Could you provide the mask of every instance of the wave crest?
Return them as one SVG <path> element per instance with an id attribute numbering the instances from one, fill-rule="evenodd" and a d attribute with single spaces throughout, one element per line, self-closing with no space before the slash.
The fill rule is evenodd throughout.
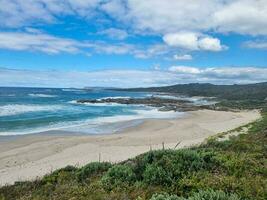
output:
<path id="1" fill-rule="evenodd" d="M 58 97 L 56 96 L 58 95 L 41 94 L 36 94 L 32 93 L 27 95 L 30 95 L 28 96 L 35 97 L 48 98 Z"/>
<path id="2" fill-rule="evenodd" d="M 16 115 L 31 112 L 49 111 L 57 110 L 62 109 L 62 106 L 56 105 L 32 105 L 14 104 L 10 104 L 8 105 L 0 106 L 0 117 L 7 116 Z"/>

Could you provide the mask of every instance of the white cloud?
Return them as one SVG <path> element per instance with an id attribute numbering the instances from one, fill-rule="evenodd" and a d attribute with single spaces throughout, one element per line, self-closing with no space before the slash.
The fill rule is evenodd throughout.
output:
<path id="1" fill-rule="evenodd" d="M 58 21 L 58 16 L 69 15 L 76 15 L 88 18 L 92 17 L 98 14 L 96 12 L 97 5 L 98 7 L 103 0 L 26 0 L 28 1 L 22 0 L 0 0 L 0 17 L 0 26 L 15 27 L 20 27 L 34 23 L 40 23 L 38 22 L 47 23 L 54 23 Z"/>
<path id="2" fill-rule="evenodd" d="M 60 52 L 75 53 L 79 52 L 79 47 L 85 45 L 74 40 L 55 37 L 53 36 L 41 33 L 27 33 L 5 32 L 0 32 L 0 48 L 4 49 L 19 50 L 24 50 L 39 51 L 52 54 L 55 54 Z"/>
<path id="3" fill-rule="evenodd" d="M 214 26 L 217 27 L 217 31 L 222 32 L 233 32 L 241 34 L 258 35 L 267 35 L 267 4 L 266 0 L 233 0 L 235 1 L 226 0 L 222 5 L 216 12 L 214 12 L 211 19 L 214 21 Z"/>
<path id="4" fill-rule="evenodd" d="M 193 58 L 190 54 L 178 55 L 180 54 L 175 54 L 173 57 L 174 60 L 192 60 Z"/>
<path id="5" fill-rule="evenodd" d="M 124 54 L 128 53 L 130 54 L 134 54 L 135 47 L 133 45 L 121 43 L 115 45 L 106 43 L 101 41 L 79 41 L 67 38 L 63 38 L 54 36 L 38 31 L 34 29 L 31 29 L 26 32 L 0 32 L 0 48 L 4 49 L 17 50 L 37 51 L 46 53 L 50 54 L 67 53 L 75 54 L 76 53 L 82 53 L 90 55 L 92 50 L 97 53 L 114 54 Z"/>
<path id="6" fill-rule="evenodd" d="M 219 39 L 197 33 L 191 32 L 178 32 L 176 33 L 172 33 L 164 35 L 163 39 L 164 41 L 167 45 L 177 47 L 188 50 L 197 50 L 216 51 L 220 51 L 224 49 L 224 48 L 221 44 Z"/>
<path id="7" fill-rule="evenodd" d="M 75 15 L 83 17 L 85 19 L 90 19 L 94 17 L 100 18 L 108 14 L 119 22 L 123 22 L 136 31 L 146 31 L 164 35 L 164 34 L 183 31 L 205 32 L 209 31 L 228 32 L 233 32 L 241 34 L 258 35 L 267 35 L 267 5 L 266 0 L 181 0 L 177 1 L 169 0 L 148 0 L 144 1 L 136 0 L 26 0 L 0 0 L 0 5 L 6 5 L 0 7 L 0 26 L 18 27 L 40 22 L 45 23 L 54 23 L 58 21 L 61 16 L 70 15 Z"/>
<path id="8" fill-rule="evenodd" d="M 167 45 L 171 46 L 178 47 L 191 50 L 197 50 L 198 48 L 198 37 L 197 33 L 189 32 L 181 32 L 179 33 L 171 33 L 164 35 L 163 40 Z"/>
<path id="9" fill-rule="evenodd" d="M 128 7 L 128 17 L 133 21 L 133 25 L 138 29 L 143 30 L 148 30 L 154 32 L 163 34 L 185 30 L 203 30 L 209 28 L 209 21 L 208 16 L 213 12 L 218 2 L 213 0 L 201 0 L 203 1 L 195 0 L 181 0 L 177 1 L 169 0 L 148 0 L 144 1 L 134 0 L 128 0 L 127 9 Z"/>
<path id="10" fill-rule="evenodd" d="M 121 87 L 156 86 L 166 84 L 172 84 L 175 79 L 176 81 L 176 75 L 168 72 L 155 71 L 129 70 L 108 70 L 91 72 L 71 71 L 44 71 L 24 70 L 20 70 L 6 69 L 0 68 L 0 72 L 1 86 L 24 86 L 47 87 L 75 87 L 96 86 L 117 87 Z"/>
<path id="11" fill-rule="evenodd" d="M 172 0 L 148 0 L 144 1 L 136 0 L 26 0 L 0 0 L 0 11 L 0 27 L 8 27 L 14 28 L 55 23 L 62 23 L 65 16 L 74 16 L 89 23 L 95 22 L 97 20 L 108 21 L 107 15 L 113 19 L 112 24 L 116 27 L 124 27 L 132 33 L 145 35 L 152 34 L 163 37 L 163 39 L 170 47 L 154 48 L 160 44 L 147 47 L 130 48 L 131 45 L 114 45 L 110 45 L 105 52 L 112 52 L 114 48 L 114 52 L 122 53 L 127 51 L 131 54 L 141 58 L 151 57 L 151 54 L 162 55 L 162 52 L 172 52 L 175 47 L 177 50 L 184 49 L 192 51 L 196 50 L 207 51 L 220 51 L 226 48 L 219 39 L 211 36 L 212 33 L 232 33 L 254 35 L 267 35 L 267 5 L 266 0 L 183 0 L 176 1 Z M 74 41 L 65 40 L 61 45 L 60 49 L 49 47 L 40 48 L 33 44 L 39 51 L 54 53 L 61 52 L 75 52 L 79 51 L 80 45 Z M 104 27 L 100 29 L 106 28 L 106 30 L 98 32 L 118 40 L 124 40 L 129 34 L 123 29 L 119 29 Z M 264 44 L 252 43 L 247 45 L 248 47 L 265 48 Z M 51 43 L 51 39 L 55 42 L 56 38 L 42 39 Z"/>
<path id="12" fill-rule="evenodd" d="M 182 66 L 173 66 L 169 68 L 169 71 L 177 73 L 192 74 L 196 74 L 200 73 L 200 69 L 194 67 Z"/>
<path id="13" fill-rule="evenodd" d="M 169 54 L 172 50 L 167 45 L 157 44 L 142 46 L 121 42 L 117 42 L 116 44 L 108 43 L 104 41 L 80 41 L 72 39 L 66 38 L 57 37 L 52 35 L 47 34 L 35 29 L 27 29 L 27 32 L 0 32 L 0 49 L 6 49 L 20 51 L 34 51 L 43 52 L 48 54 L 52 54 L 67 53 L 74 54 L 81 53 L 87 55 L 91 55 L 95 53 L 102 54 L 115 54 L 119 55 L 128 54 L 138 58 L 148 58 L 158 56 L 163 56 Z"/>
<path id="14" fill-rule="evenodd" d="M 219 39 L 210 37 L 204 37 L 202 38 L 198 41 L 199 49 L 203 50 L 212 51 L 220 51 L 226 48 L 222 46 Z"/>
<path id="15" fill-rule="evenodd" d="M 243 46 L 247 48 L 258 49 L 267 50 L 267 41 L 265 40 L 257 40 L 255 41 L 248 41 L 243 43 Z"/>
<path id="16" fill-rule="evenodd" d="M 174 50 L 170 48 L 166 45 L 162 44 L 154 44 L 152 45 L 145 46 L 142 48 L 136 48 L 134 51 L 134 53 L 135 57 L 140 58 L 144 58 L 142 59 L 148 58 L 160 56 L 163 56 L 169 54 Z"/>
<path id="17" fill-rule="evenodd" d="M 115 87 L 143 87 L 167 85 L 190 83 L 194 82 L 205 83 L 223 84 L 246 83 L 251 83 L 267 81 L 267 69 L 265 68 L 249 67 L 239 68 L 231 67 L 209 68 L 202 68 L 182 66 L 178 66 L 169 68 L 169 71 L 155 70 L 149 70 L 145 71 L 141 70 L 108 70 L 91 72 L 79 71 L 46 71 L 24 70 L 20 70 L 0 68 L 0 79 L 1 81 L 0 86 L 23 86 L 46 87 L 79 87 L 92 86 Z"/>
<path id="18" fill-rule="evenodd" d="M 105 35 L 106 35 L 110 38 L 112 39 L 123 40 L 127 38 L 128 37 L 128 33 L 125 31 L 121 29 L 111 28 L 101 31 L 99 31 L 98 34 Z"/>
<path id="19" fill-rule="evenodd" d="M 93 48 L 96 53 L 114 54 L 122 55 L 123 54 L 129 54 L 134 55 L 135 53 L 136 47 L 133 45 L 124 43 L 120 43 L 115 45 L 106 43 L 107 42 L 99 41 L 101 42 L 97 42 L 89 44 L 89 46 Z"/>
<path id="20" fill-rule="evenodd" d="M 128 0 L 128 15 L 134 23 L 135 27 L 142 30 L 148 30 L 153 32 L 165 34 L 174 32 L 185 31 L 185 30 L 189 31 L 204 32 L 208 31 L 229 32 L 233 32 L 241 34 L 257 35 L 260 34 L 267 35 L 267 5 L 266 0 L 189 0 L 181 0 L 177 1 L 169 0 L 148 0 L 144 1 L 134 0 Z"/>
<path id="21" fill-rule="evenodd" d="M 173 66 L 169 68 L 169 71 L 174 72 L 178 74 L 185 74 L 192 79 L 195 79 L 197 83 L 198 81 L 203 82 L 204 79 L 208 82 L 216 82 L 225 84 L 230 83 L 241 83 L 258 82 L 262 82 L 267 81 L 267 68 L 247 67 L 229 67 L 207 68 L 202 68 L 183 66 Z"/>
<path id="22" fill-rule="evenodd" d="M 100 9 L 106 13 L 107 13 L 112 16 L 116 19 L 117 19 L 121 21 L 125 21 L 125 23 L 128 19 L 128 14 L 126 8 L 127 1 L 123 0 L 110 0 L 108 1 L 107 1 L 101 5 Z"/>

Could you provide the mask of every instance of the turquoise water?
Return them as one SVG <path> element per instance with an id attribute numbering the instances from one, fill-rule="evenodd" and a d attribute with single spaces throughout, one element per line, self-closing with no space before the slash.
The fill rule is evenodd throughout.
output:
<path id="1" fill-rule="evenodd" d="M 76 103 L 76 100 L 81 99 L 97 99 L 110 97 L 113 98 L 144 97 L 152 95 L 148 93 L 111 91 L 100 89 L 87 90 L 79 89 L 62 89 L 40 88 L 0 88 L 0 135 L 5 135 L 24 134 L 40 132 L 51 130 L 58 130 L 69 131 L 92 134 L 107 133 L 111 133 L 128 126 L 123 121 L 141 120 L 145 118 L 165 118 L 174 117 L 179 113 L 169 112 L 160 112 L 153 108 L 139 105 L 103 104 L 80 104 Z"/>

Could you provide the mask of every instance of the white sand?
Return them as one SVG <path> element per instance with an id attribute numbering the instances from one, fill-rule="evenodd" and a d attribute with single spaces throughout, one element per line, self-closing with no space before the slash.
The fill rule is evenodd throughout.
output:
<path id="1" fill-rule="evenodd" d="M 183 118 L 168 120 L 147 120 L 139 126 L 128 129 L 121 133 L 109 135 L 91 136 L 78 135 L 72 136 L 67 134 L 43 135 L 40 134 L 30 135 L 4 140 L 0 138 L 0 185 L 11 184 L 15 181 L 24 180 L 31 180 L 44 175 L 56 169 L 71 165 L 81 166 L 92 161 L 98 161 L 100 156 L 101 161 L 117 162 L 130 158 L 147 151 L 152 147 L 152 149 L 158 149 L 162 148 L 162 142 L 164 142 L 166 148 L 174 148 L 177 142 L 181 142 L 177 148 L 198 144 L 202 142 L 208 137 L 217 133 L 230 130 L 260 118 L 259 111 L 237 112 L 228 112 L 218 111 L 202 110 L 189 112 Z"/>

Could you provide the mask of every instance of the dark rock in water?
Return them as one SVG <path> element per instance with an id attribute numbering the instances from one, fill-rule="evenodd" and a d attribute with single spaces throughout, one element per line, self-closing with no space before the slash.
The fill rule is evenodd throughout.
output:
<path id="1" fill-rule="evenodd" d="M 160 111 L 191 111 L 201 109 L 199 106 L 196 106 L 192 104 L 192 102 L 186 100 L 170 99 L 166 99 L 154 97 L 149 97 L 147 98 L 109 98 L 97 100 L 95 99 L 91 100 L 89 99 L 85 99 L 77 100 L 77 103 L 91 103 L 95 104 L 100 103 L 114 103 L 132 105 L 136 105 L 140 104 L 141 105 L 145 105 L 154 107 L 158 107 Z"/>

